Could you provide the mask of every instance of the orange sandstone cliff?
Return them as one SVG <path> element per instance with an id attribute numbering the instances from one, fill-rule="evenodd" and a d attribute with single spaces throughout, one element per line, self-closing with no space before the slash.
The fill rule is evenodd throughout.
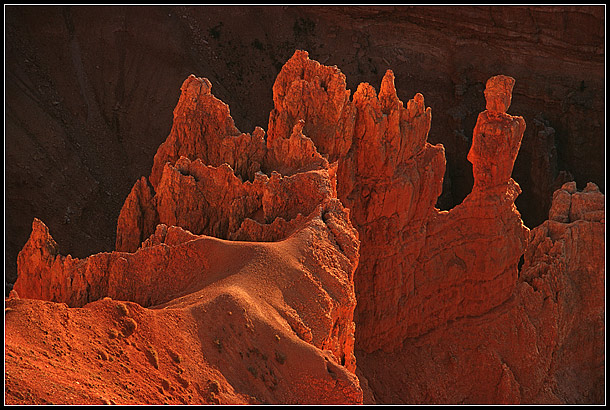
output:
<path id="1" fill-rule="evenodd" d="M 593 183 L 580 193 L 572 183 L 555 192 L 548 220 L 531 231 L 524 226 L 514 201 L 522 190 L 511 176 L 526 126 L 523 118 L 508 114 L 515 79 L 500 75 L 489 79 L 485 88 L 486 109 L 478 117 L 468 158 L 473 167 L 474 188 L 461 204 L 446 212 L 434 207 L 442 190 L 445 162 L 444 147 L 426 142 L 433 114 L 420 93 L 405 104 L 397 97 L 392 70 L 387 70 L 378 93 L 370 84 L 361 83 L 351 99 L 341 70 L 310 60 L 306 52 L 297 51 L 281 70 L 275 84 L 267 134 L 258 126 L 250 135 L 236 129 L 227 105 L 213 96 L 209 80 L 190 76 L 183 84 L 170 135 L 156 153 L 150 176 L 139 179 L 126 199 L 117 222 L 116 251 L 79 259 L 61 255 L 45 224 L 35 219 L 30 239 L 18 256 L 18 279 L 6 304 L 6 401 L 13 403 L 550 403 L 600 403 L 604 396 L 604 197 Z"/>
<path id="2" fill-rule="evenodd" d="M 464 202 L 450 211 L 440 211 L 433 206 L 441 192 L 445 163 L 443 146 L 426 143 L 431 120 L 431 109 L 425 107 L 423 95 L 418 94 L 405 105 L 397 98 L 392 71 L 386 73 L 378 95 L 370 84 L 360 84 L 351 105 L 339 98 L 345 94 L 344 81 L 325 81 L 332 84 L 343 84 L 343 88 L 323 87 L 319 79 L 326 75 L 327 69 L 308 59 L 307 54 L 297 52 L 282 70 L 274 87 L 274 101 L 280 100 L 276 94 L 290 96 L 305 114 L 305 132 L 330 159 L 337 150 L 327 154 L 321 147 L 327 146 L 328 129 L 318 130 L 313 119 L 327 118 L 326 124 L 335 124 L 338 133 L 354 120 L 352 144 L 338 154 L 337 187 L 338 196 L 349 209 L 352 221 L 361 235 L 360 262 L 355 275 L 356 295 L 357 346 L 364 351 L 391 350 L 400 345 L 405 338 L 419 335 L 456 318 L 481 314 L 504 302 L 512 291 L 517 275 L 517 264 L 525 248 L 528 229 L 523 224 L 513 202 L 521 190 L 510 176 L 525 127 L 524 119 L 507 115 L 514 79 L 501 75 L 488 80 L 486 93 L 488 109 L 479 116 L 469 159 L 473 164 L 475 183 L 473 191 Z M 341 104 L 310 104 L 310 96 L 316 92 L 328 94 L 321 101 L 341 101 Z M 271 118 L 291 118 L 283 109 L 277 102 Z M 280 128 L 276 121 L 270 121 L 270 132 Z M 350 118 L 355 108 L 355 119 L 337 122 L 337 118 Z M 481 249 L 486 249 L 486 258 L 481 258 Z M 335 70 L 335 77 L 342 78 L 342 74 Z"/>

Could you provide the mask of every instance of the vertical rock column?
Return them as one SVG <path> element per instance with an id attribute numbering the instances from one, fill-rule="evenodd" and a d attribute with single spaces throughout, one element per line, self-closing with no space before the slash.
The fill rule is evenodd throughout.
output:
<path id="1" fill-rule="evenodd" d="M 361 235 L 361 262 L 355 276 L 358 299 L 357 312 L 357 348 L 369 353 L 378 349 L 390 351 L 400 348 L 407 339 L 419 336 L 457 318 L 481 315 L 504 302 L 511 295 L 517 280 L 518 262 L 526 246 L 528 230 L 523 224 L 514 202 L 521 191 L 517 183 L 511 179 L 512 168 L 518 152 L 525 127 L 524 118 L 507 115 L 514 79 L 504 76 L 489 78 L 486 90 L 487 110 L 480 114 L 474 131 L 473 142 L 468 158 L 473 164 L 475 186 L 463 203 L 448 211 L 440 211 L 433 206 L 439 195 L 444 167 L 433 147 L 426 143 L 407 161 L 394 161 L 394 175 L 387 184 L 374 184 L 369 196 L 384 198 L 383 210 L 395 207 L 397 211 L 386 215 L 375 211 L 374 201 L 364 198 L 354 203 L 353 216 L 366 215 L 367 221 L 355 220 Z M 416 142 L 423 126 L 412 120 L 398 124 L 412 131 L 406 135 Z M 370 138 L 371 131 L 355 136 L 356 142 Z M 399 155 L 402 150 L 386 150 L 387 157 Z M 407 110 L 419 102 L 417 97 L 407 105 Z M 381 124 L 391 118 L 389 114 L 378 119 Z M 358 104 L 359 118 L 365 108 Z M 364 188 L 366 180 L 362 178 L 358 185 Z M 357 120 L 356 131 L 361 123 Z"/>

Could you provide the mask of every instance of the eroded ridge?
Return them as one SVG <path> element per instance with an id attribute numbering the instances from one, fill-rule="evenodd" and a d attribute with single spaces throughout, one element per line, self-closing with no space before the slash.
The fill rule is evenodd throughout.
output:
<path id="1" fill-rule="evenodd" d="M 218 359 L 215 364 L 231 386 L 244 394 L 265 397 L 268 402 L 362 403 L 362 393 L 355 371 L 353 311 L 356 303 L 352 276 L 360 259 L 358 235 L 349 218 L 349 212 L 336 197 L 336 167 L 318 152 L 312 140 L 303 134 L 304 120 L 296 121 L 289 134 L 273 141 L 265 141 L 263 129 L 257 128 L 251 135 L 239 132 L 234 125 L 226 105 L 214 97 L 209 80 L 190 76 L 183 84 L 181 97 L 175 110 L 172 131 L 157 152 L 150 177 L 138 180 L 126 200 L 117 223 L 117 251 L 92 255 L 82 260 L 58 254 L 53 239 L 43 221 L 35 220 L 30 238 L 18 257 L 19 276 L 13 290 L 22 297 L 64 303 L 73 308 L 86 308 L 103 297 L 134 302 L 155 312 L 162 305 L 187 315 L 228 304 L 230 309 L 257 312 L 250 320 L 265 332 L 244 337 L 239 331 L 224 341 L 239 346 L 245 343 L 257 346 L 263 357 L 279 357 L 279 362 L 292 361 L 290 382 L 278 387 L 273 367 L 266 370 L 274 383 L 244 385 L 227 360 Z M 270 332 L 277 332 L 277 340 L 293 340 L 291 350 L 277 353 L 268 342 Z M 197 313 L 198 320 L 212 320 L 207 313 Z M 306 360 L 309 365 L 299 369 L 300 360 Z"/>
<path id="2" fill-rule="evenodd" d="M 306 122 L 303 129 L 322 155 L 337 163 L 337 195 L 350 211 L 350 217 L 360 235 L 360 262 L 354 278 L 358 302 L 355 315 L 358 348 L 368 351 L 382 349 L 390 351 L 401 346 L 405 338 L 415 337 L 456 318 L 481 314 L 506 301 L 516 283 L 518 261 L 526 245 L 527 231 L 514 204 L 521 188 L 510 177 L 525 128 L 524 118 L 507 115 L 515 79 L 502 75 L 490 78 L 485 93 L 488 108 L 479 115 L 468 159 L 473 163 L 475 186 L 463 203 L 448 212 L 441 212 L 434 206 L 442 190 L 445 161 L 443 146 L 427 143 L 432 114 L 419 93 L 405 104 L 397 97 L 393 72 L 389 69 L 383 77 L 379 93 L 368 83 L 360 84 L 350 102 L 343 74 L 333 68 L 325 67 L 309 60 L 307 53 L 297 52 L 284 66 L 274 87 L 274 109 L 270 117 L 270 139 L 285 136 L 297 120 Z M 342 136 L 330 140 L 329 135 Z M 488 249 L 483 256 L 480 249 Z"/>

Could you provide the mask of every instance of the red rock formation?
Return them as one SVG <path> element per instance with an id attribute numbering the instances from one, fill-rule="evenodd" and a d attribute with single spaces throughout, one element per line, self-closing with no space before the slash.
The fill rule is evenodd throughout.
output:
<path id="1" fill-rule="evenodd" d="M 163 323 L 159 308 L 172 309 L 183 321 L 193 315 L 197 338 L 186 337 L 188 346 L 201 343 L 198 339 L 218 337 L 219 343 L 227 347 L 223 355 L 209 353 L 209 345 L 198 355 L 224 376 L 228 386 L 239 398 L 254 396 L 267 403 L 362 403 L 362 393 L 355 372 L 353 313 L 356 303 L 352 276 L 358 262 L 359 242 L 348 212 L 336 198 L 336 167 L 331 167 L 302 132 L 303 122 L 298 122 L 289 136 L 266 146 L 261 134 L 240 134 L 233 125 L 227 106 L 211 95 L 209 81 L 191 76 L 184 82 L 171 134 L 156 154 L 150 181 L 142 177 L 134 186 L 123 207 L 117 226 L 117 252 L 95 254 L 81 260 L 59 254 L 46 226 L 35 219 L 32 233 L 18 260 L 19 276 L 14 289 L 21 297 L 65 303 L 74 308 L 92 309 L 94 319 L 109 320 L 90 303 L 105 297 L 134 302 L 146 308 L 143 315 L 155 323 Z M 293 363 L 280 370 L 277 363 L 246 366 L 253 351 L 258 361 L 274 358 L 281 366 L 286 360 Z M 272 171 L 269 176 L 259 172 L 261 164 L 276 165 L 285 175 Z M 281 352 L 274 347 L 280 339 L 290 343 Z M 228 311 L 233 317 L 225 322 L 215 320 Z M 262 383 L 244 379 L 248 371 Z M 247 330 L 254 334 L 235 328 L 243 321 Z M 241 359 L 242 367 L 234 365 Z"/>
<path id="2" fill-rule="evenodd" d="M 33 225 L 33 232 L 19 259 L 19 279 L 15 286 L 16 293 L 29 299 L 41 299 L 67 304 L 77 310 L 69 314 L 71 326 L 81 328 L 90 320 L 105 322 L 110 320 L 95 301 L 105 296 L 115 299 L 132 301 L 149 309 L 138 308 L 142 312 L 136 326 L 154 331 L 172 316 L 170 320 L 192 324 L 175 332 L 183 336 L 186 347 L 207 343 L 191 360 L 206 362 L 225 379 L 229 388 L 241 397 L 256 396 L 258 401 L 286 403 L 357 403 L 362 401 L 362 393 L 355 374 L 353 310 L 355 306 L 352 275 L 358 259 L 358 239 L 341 204 L 336 200 L 327 200 L 312 211 L 291 236 L 283 241 L 270 243 L 232 242 L 205 236 L 194 235 L 176 226 L 159 225 L 155 233 L 134 253 L 117 252 L 96 254 L 82 260 L 56 254 L 54 242 L 44 224 L 36 219 Z M 159 350 L 165 349 L 163 338 L 139 339 Z M 17 349 L 17 335 L 12 332 L 8 339 L 9 350 Z M 222 354 L 211 353 L 216 339 L 223 345 Z M 86 349 L 73 352 L 78 361 L 83 361 L 88 353 Z M 261 377 L 262 382 L 247 381 L 248 370 L 256 378 Z M 190 354 L 178 345 L 171 346 L 182 355 Z M 53 318 L 48 316 L 49 324 L 40 328 L 52 330 Z M 85 312 L 86 320 L 75 318 L 80 311 Z M 14 325 L 11 330 L 18 333 L 19 325 Z M 194 398 L 190 403 L 197 403 L 202 398 Z M 249 357 L 253 350 L 257 356 Z"/>
<path id="3" fill-rule="evenodd" d="M 259 170 L 265 151 L 264 131 L 258 126 L 251 135 L 242 133 L 235 127 L 227 105 L 212 95 L 211 90 L 212 86 L 209 80 L 191 75 L 184 82 L 181 88 L 182 93 L 174 112 L 174 119 L 172 129 L 166 141 L 161 144 L 155 156 L 150 178 L 151 183 L 156 189 L 160 181 L 166 162 L 175 163 L 182 155 L 192 160 L 201 159 L 205 165 L 218 166 L 226 163 L 243 179 L 253 180 L 255 173 Z"/>
<path id="4" fill-rule="evenodd" d="M 81 308 L 69 308 L 63 304 L 31 299 L 12 298 L 6 301 L 5 404 L 16 404 L 173 404 L 360 403 L 363 396 L 355 376 L 338 363 L 330 350 L 322 350 L 300 339 L 274 308 L 259 302 L 261 288 L 238 288 L 230 279 L 220 286 L 193 294 L 157 309 L 144 308 L 136 303 L 112 300 L 107 298 L 90 303 Z"/>
<path id="5" fill-rule="evenodd" d="M 117 224 L 117 231 L 116 244 L 116 249 L 120 251 L 135 251 L 143 240 L 152 234 L 156 222 L 159 218 L 155 207 L 152 201 L 154 195 L 154 191 L 149 185 L 146 177 L 141 177 L 134 185 L 131 191 L 124 202 Z"/>
<path id="6" fill-rule="evenodd" d="M 313 141 L 302 133 L 305 123 L 305 119 L 301 119 L 294 124 L 292 132 L 289 137 L 269 138 L 267 142 L 267 155 L 265 158 L 264 169 L 275 171 L 283 175 L 290 175 L 300 171 L 318 168 L 329 168 L 328 160 L 320 155 Z"/>
<path id="7" fill-rule="evenodd" d="M 359 372 L 368 376 L 368 383 L 378 403 L 502 403 L 507 404 L 530 403 L 540 404 L 583 403 L 602 403 L 604 399 L 604 197 L 592 183 L 582 192 L 576 192 L 575 184 L 568 183 L 555 193 L 550 219 L 530 232 L 523 265 L 511 295 L 505 302 L 482 315 L 457 319 L 418 337 L 405 340 L 400 348 L 390 353 L 379 351 L 358 354 Z M 574 203 L 577 211 L 569 216 Z"/>
<path id="8" fill-rule="evenodd" d="M 511 77 L 499 76 L 489 79 L 486 90 L 487 110 L 479 115 L 468 159 L 472 162 L 475 183 L 471 194 L 459 205 L 448 212 L 435 209 L 434 204 L 440 193 L 444 168 L 443 149 L 424 142 L 430 126 L 430 111 L 423 106 L 423 98 L 418 95 L 403 108 L 393 87 L 393 74 L 387 72 L 378 97 L 368 84 L 361 84 L 353 98 L 357 110 L 352 146 L 338 164 L 337 190 L 360 234 L 361 256 L 355 279 L 358 303 L 355 316 L 358 363 L 361 382 L 370 386 L 369 400 L 385 403 L 520 403 L 555 403 L 582 400 L 599 401 L 600 394 L 585 392 L 585 387 L 568 399 L 548 380 L 561 378 L 551 365 L 559 342 L 554 330 L 563 319 L 553 316 L 553 308 L 540 312 L 531 311 L 533 300 L 538 300 L 518 278 L 518 264 L 531 236 L 513 202 L 522 190 L 510 177 L 525 128 L 524 119 L 507 114 L 514 82 Z M 581 384 L 591 390 L 601 376 L 600 367 L 584 371 L 589 374 Z M 601 352 L 596 350 L 586 359 L 601 360 Z M 294 103 L 309 108 L 306 97 Z M 301 77 L 294 76 L 293 81 L 306 88 Z M 317 144 L 318 138 L 314 131 L 307 135 Z M 603 304 L 599 298 L 591 304 L 599 309 Z M 598 278 L 603 277 L 599 264 L 595 270 Z M 598 332 L 594 346 L 602 342 Z M 508 338 L 505 329 L 515 329 Z M 439 369 L 447 375 L 439 380 Z"/>
<path id="9" fill-rule="evenodd" d="M 358 348 L 369 352 L 381 348 L 390 351 L 399 346 L 405 338 L 419 335 L 458 317 L 481 314 L 502 303 L 512 293 L 517 273 L 517 264 L 525 246 L 527 232 L 513 204 L 521 189 L 510 177 L 525 127 L 524 119 L 507 115 L 514 79 L 502 75 L 490 79 L 486 90 L 487 108 L 479 117 L 469 158 L 472 163 L 476 182 L 473 192 L 461 205 L 450 212 L 439 212 L 434 206 L 441 191 L 445 164 L 443 146 L 432 146 L 426 142 L 431 120 L 431 109 L 425 108 L 422 94 L 418 94 L 404 106 L 397 96 L 392 72 L 388 71 L 382 81 L 379 97 L 369 84 L 361 84 L 353 97 L 356 114 L 352 146 L 339 159 L 337 188 L 339 197 L 351 211 L 352 221 L 360 232 L 361 261 L 354 279 L 359 302 L 356 311 Z M 288 110 L 281 97 L 284 89 L 319 89 L 318 79 L 328 71 L 323 67 L 307 61 L 307 53 L 296 53 L 286 64 L 286 73 L 278 77 L 274 92 L 275 109 L 269 122 L 277 129 L 290 129 L 297 117 L 280 114 Z M 324 107 L 310 102 L 310 93 L 295 93 L 291 103 L 312 118 L 333 118 Z M 336 151 L 325 152 L 325 136 L 312 126 L 308 135 L 323 155 L 336 156 Z M 334 100 L 336 95 L 343 96 L 347 90 L 328 87 L 321 101 Z M 481 261 L 480 249 L 491 245 L 492 252 Z M 333 83 L 344 84 L 342 74 L 336 73 Z M 314 74 L 302 76 L 303 67 L 310 67 Z M 335 122 L 337 134 L 342 132 L 344 124 Z"/>
<path id="10" fill-rule="evenodd" d="M 504 302 L 512 294 L 517 276 L 517 264 L 526 246 L 528 230 L 523 224 L 514 202 L 521 191 L 517 183 L 510 177 L 525 128 L 524 120 L 520 117 L 513 117 L 505 113 L 509 106 L 514 79 L 503 76 L 495 76 L 488 81 L 486 90 L 487 110 L 480 115 L 475 128 L 472 145 L 468 158 L 472 162 L 475 183 L 472 193 L 458 206 L 447 212 L 433 211 L 426 224 L 425 246 L 421 248 L 412 275 L 413 286 L 402 321 L 408 323 L 406 336 L 414 337 L 456 318 L 471 316 L 479 316 Z"/>
<path id="11" fill-rule="evenodd" d="M 423 97 L 419 94 L 404 107 L 398 99 L 393 85 L 394 79 L 392 72 L 387 71 L 378 98 L 371 85 L 361 84 L 354 95 L 354 102 L 358 109 L 353 148 L 339 168 L 338 187 L 339 196 L 351 210 L 352 219 L 361 236 L 361 261 L 355 279 L 359 303 L 357 307 L 357 342 L 360 347 L 369 346 L 373 349 L 383 346 L 391 349 L 404 331 L 405 322 L 399 319 L 400 311 L 404 312 L 404 301 L 413 289 L 413 278 L 404 272 L 409 271 L 425 241 L 425 223 L 442 188 L 442 176 L 444 172 L 444 151 L 442 146 L 433 146 L 425 142 L 431 119 L 431 110 L 424 107 Z M 410 239 L 414 245 L 409 248 L 404 243 Z"/>
<path id="12" fill-rule="evenodd" d="M 346 88 L 345 77 L 337 67 L 328 67 L 308 58 L 308 52 L 297 50 L 281 69 L 273 86 L 273 94 L 274 108 L 271 112 L 269 118 L 268 137 L 269 145 L 275 144 L 278 139 L 285 139 L 291 135 L 294 125 L 304 120 L 303 132 L 312 139 L 320 152 L 325 154 L 328 160 L 332 162 L 345 155 L 351 146 L 356 111 L 353 104 L 349 98 L 350 92 Z"/>
<path id="13" fill-rule="evenodd" d="M 272 224 L 278 217 L 287 222 L 300 216 L 308 216 L 318 204 L 334 196 L 334 183 L 331 178 L 332 170 L 321 169 L 298 173 L 284 177 L 277 173 L 272 173 L 270 178 L 259 172 L 253 181 L 242 182 L 227 164 L 216 167 L 206 165 L 199 159 L 192 162 L 185 157 L 181 157 L 174 166 L 167 163 L 154 196 L 150 196 L 148 191 L 141 188 L 145 183 L 144 178 L 136 183 L 122 210 L 117 227 L 117 250 L 134 252 L 159 223 L 180 226 L 194 233 L 230 239 L 246 238 L 245 225 L 260 224 Z M 251 241 L 278 240 L 289 235 L 292 231 L 286 230 L 270 236 L 261 232 L 261 237 L 253 236 L 253 231 L 247 236 Z"/>
<path id="14" fill-rule="evenodd" d="M 334 185 L 334 170 L 318 152 L 312 141 L 303 134 L 304 121 L 297 121 L 291 128 L 292 132 L 284 138 L 264 140 L 264 131 L 258 127 L 252 135 L 240 133 L 234 125 L 227 106 L 212 95 L 209 80 L 190 76 L 183 84 L 180 98 L 174 113 L 174 123 L 171 133 L 156 153 L 150 181 L 155 191 L 150 189 L 145 178 L 140 179 L 133 187 L 120 213 L 117 225 L 116 250 L 134 252 L 159 223 L 180 226 L 196 234 L 204 234 L 222 238 L 247 238 L 251 240 L 277 240 L 291 232 L 287 231 L 255 237 L 243 231 L 242 222 L 251 227 L 258 223 L 272 224 L 279 216 L 287 222 L 301 214 L 306 217 L 325 198 L 336 196 Z M 262 166 L 269 171 L 271 178 L 259 172 Z"/>
<path id="15" fill-rule="evenodd" d="M 184 82 L 171 133 L 157 153 L 149 181 L 144 177 L 135 184 L 122 209 L 117 226 L 117 252 L 97 254 L 82 260 L 60 255 L 45 225 L 36 219 L 30 239 L 19 255 L 19 277 L 14 289 L 22 297 L 50 300 L 93 310 L 102 323 L 112 320 L 89 302 L 105 296 L 139 303 L 148 321 L 163 324 L 166 308 L 179 321 L 192 323 L 197 335 L 182 333 L 187 346 L 202 345 L 197 357 L 222 375 L 226 401 L 247 402 L 252 394 L 266 402 L 377 403 L 598 403 L 603 398 L 603 267 L 604 197 L 593 184 L 580 193 L 569 183 L 555 193 L 548 221 L 532 231 L 525 227 L 514 203 L 521 190 L 511 175 L 525 129 L 524 119 L 507 114 L 515 79 L 505 76 L 490 77 L 485 91 L 486 109 L 478 117 L 468 158 L 473 167 L 474 188 L 461 204 L 446 212 L 434 207 L 442 189 L 445 161 L 443 146 L 426 142 L 432 116 L 420 93 L 404 105 L 397 96 L 392 70 L 386 72 L 378 95 L 370 84 L 360 84 L 351 102 L 341 71 L 310 60 L 306 52 L 296 51 L 277 78 L 267 141 L 258 127 L 252 135 L 237 131 L 226 105 L 212 95 L 209 81 L 191 76 Z M 267 360 L 274 354 L 277 362 L 308 363 L 303 368 L 270 366 Z M 294 343 L 278 354 L 272 335 Z M 215 350 L 204 343 L 213 335 Z M 519 258 L 525 254 L 525 262 L 519 271 Z M 192 371 L 211 372 L 206 366 Z"/>
<path id="16" fill-rule="evenodd" d="M 565 184 L 554 193 L 549 219 L 531 232 L 529 245 L 525 254 L 525 262 L 521 270 L 521 278 L 546 300 L 550 300 L 553 322 L 547 327 L 555 329 L 556 339 L 550 342 L 555 346 L 550 366 L 551 381 L 555 395 L 563 403 L 603 403 L 605 388 L 604 367 L 605 297 L 605 198 L 596 185 L 589 182 L 582 192 L 577 192 L 575 182 Z M 540 332 L 547 330 L 541 327 Z"/>
<path id="17" fill-rule="evenodd" d="M 492 70 L 516 77 L 519 97 L 511 108 L 528 122 L 514 176 L 524 191 L 516 201 L 527 227 L 538 226 L 547 216 L 552 193 L 570 178 L 553 184 L 560 170 L 570 171 L 580 187 L 593 180 L 604 192 L 605 56 L 604 6 L 564 6 L 364 7 L 242 7 L 237 14 L 224 6 L 192 7 L 162 5 L 142 7 L 31 7 L 11 6 L 6 8 L 6 163 L 6 238 L 5 263 L 7 288 L 16 280 L 16 258 L 29 236 L 33 217 L 41 218 L 52 230 L 63 251 L 81 258 L 96 252 L 114 250 L 117 216 L 135 180 L 150 173 L 151 158 L 168 134 L 181 83 L 195 69 L 213 81 L 215 94 L 230 106 L 239 129 L 251 131 L 256 124 L 266 128 L 273 105 L 272 87 L 277 74 L 296 48 L 306 44 L 318 61 L 339 66 L 353 92 L 365 80 L 377 87 L 387 68 L 394 68 L 398 96 L 411 97 L 419 90 L 434 109 L 434 120 L 429 142 L 445 146 L 447 164 L 442 209 L 451 209 L 469 193 L 472 186 L 471 166 L 465 158 L 470 146 L 471 130 L 484 103 L 481 91 Z M 540 145 L 534 119 L 539 113 L 555 131 L 554 140 Z M 276 24 L 252 25 L 251 21 L 272 21 Z"/>

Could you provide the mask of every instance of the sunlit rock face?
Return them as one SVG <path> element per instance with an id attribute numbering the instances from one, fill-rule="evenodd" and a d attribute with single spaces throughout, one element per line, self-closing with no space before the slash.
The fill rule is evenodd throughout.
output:
<path id="1" fill-rule="evenodd" d="M 227 13 L 227 6 L 61 7 L 23 7 L 19 5 L 6 7 L 6 164 L 6 203 L 5 296 L 17 278 L 16 256 L 28 240 L 33 218 L 42 219 L 52 232 L 62 252 L 79 258 L 115 248 L 117 216 L 135 181 L 150 174 L 155 152 L 171 132 L 173 111 L 181 93 L 180 86 L 191 73 L 209 78 L 214 95 L 229 105 L 238 130 L 255 135 L 257 125 L 269 131 L 269 112 L 274 109 L 273 85 L 279 72 L 297 48 L 304 48 L 323 65 L 340 68 L 353 95 L 361 82 L 368 82 L 379 91 L 382 78 L 389 67 L 395 72 L 397 94 L 405 103 L 419 91 L 435 112 L 428 142 L 444 145 L 447 164 L 438 208 L 448 210 L 460 203 L 472 189 L 473 177 L 467 157 L 477 116 L 485 106 L 483 90 L 489 77 L 500 73 L 515 77 L 515 98 L 508 113 L 524 117 L 527 126 L 512 176 L 523 189 L 516 202 L 526 226 L 534 228 L 546 220 L 554 191 L 573 179 L 581 190 L 591 180 L 605 193 L 605 9 L 603 5 L 539 6 L 351 6 L 241 7 L 238 13 Z M 275 24 L 252 25 L 251 21 L 271 21 Z M 240 176 L 248 172 L 232 166 Z M 226 133 L 236 135 L 227 124 Z M 347 114 L 343 129 L 349 129 Z M 344 147 L 347 137 L 338 137 Z M 347 100 L 338 95 L 336 102 Z"/>
<path id="2" fill-rule="evenodd" d="M 157 152 L 150 177 L 137 180 L 118 217 L 116 251 L 91 255 L 83 260 L 58 254 L 57 246 L 43 222 L 35 219 L 30 238 L 19 255 L 15 294 L 24 299 L 40 299 L 68 305 L 73 312 L 89 312 L 88 320 L 109 321 L 99 301 L 102 297 L 138 303 L 142 314 L 135 329 L 164 327 L 168 310 L 179 320 L 190 321 L 191 325 L 177 331 L 185 346 L 172 346 L 178 354 L 186 354 L 184 349 L 203 344 L 196 357 L 219 375 L 213 397 L 200 393 L 195 383 L 185 382 L 178 401 L 193 403 L 228 403 L 359 404 L 364 398 L 355 372 L 353 313 L 356 303 L 352 276 L 359 260 L 359 237 L 336 193 L 336 168 L 318 153 L 313 142 L 303 134 L 303 121 L 298 122 L 287 136 L 267 142 L 260 127 L 251 135 L 238 132 L 226 105 L 212 95 L 209 80 L 190 76 L 183 84 L 170 135 Z M 165 399 L 147 391 L 140 395 L 145 402 L 156 403 Z M 149 342 L 155 351 L 162 349 L 162 338 Z M 87 392 L 86 402 L 96 403 L 94 388 Z M 73 316 L 69 321 L 74 328 L 85 325 Z M 81 361 L 88 354 L 85 348 L 75 352 Z M 152 368 L 138 368 L 146 374 L 160 368 L 158 363 Z M 13 334 L 20 332 L 17 322 Z M 260 171 L 272 168 L 268 174 Z"/>
<path id="3" fill-rule="evenodd" d="M 443 146 L 426 143 L 432 116 L 430 107 L 425 107 L 423 95 L 417 94 L 405 105 L 397 97 L 392 70 L 388 71 L 382 81 L 379 95 L 370 84 L 360 84 L 353 97 L 353 104 L 346 104 L 340 97 L 346 94 L 342 73 L 334 71 L 335 79 L 328 80 L 328 69 L 310 61 L 305 53 L 296 53 L 283 69 L 274 88 L 275 109 L 272 115 L 274 128 L 289 130 L 296 116 L 284 114 L 294 106 L 304 112 L 305 125 L 327 118 L 327 127 L 322 132 L 312 125 L 308 134 L 323 155 L 338 158 L 337 189 L 339 198 L 350 210 L 351 218 L 360 235 L 362 256 L 354 278 L 358 302 L 356 312 L 358 348 L 369 352 L 379 349 L 390 351 L 400 346 L 406 337 L 414 337 L 457 318 L 482 314 L 505 301 L 513 291 L 517 276 L 517 265 L 525 247 L 528 231 L 513 203 L 521 189 L 510 177 L 525 128 L 524 119 L 505 114 L 510 104 L 514 79 L 506 76 L 497 76 L 490 79 L 485 93 L 488 109 L 479 116 L 469 157 L 473 164 L 475 187 L 463 203 L 448 212 L 442 212 L 434 207 L 442 190 L 445 162 Z M 327 134 L 345 134 L 345 121 L 337 121 L 353 111 L 357 111 L 353 121 L 353 136 L 342 138 L 351 141 L 349 149 L 325 151 Z M 293 104 L 289 107 L 282 97 L 286 89 L 294 90 Z M 311 103 L 312 95 L 319 95 L 318 101 L 342 101 L 338 104 Z M 321 86 L 321 77 L 326 83 L 341 84 L 342 88 Z M 279 119 L 289 123 L 279 126 Z"/>

